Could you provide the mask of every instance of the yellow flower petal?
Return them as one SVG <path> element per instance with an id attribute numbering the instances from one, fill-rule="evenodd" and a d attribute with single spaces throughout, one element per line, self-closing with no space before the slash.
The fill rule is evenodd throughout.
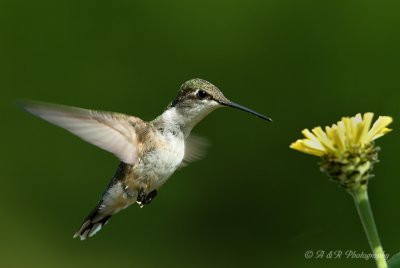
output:
<path id="1" fill-rule="evenodd" d="M 382 136 L 390 131 L 390 130 L 386 128 L 393 120 L 391 117 L 387 116 L 380 116 L 369 131 L 367 135 L 366 141 L 369 142 L 370 142 Z"/>
<path id="2" fill-rule="evenodd" d="M 364 128 L 365 130 L 366 126 L 364 122 L 360 122 L 356 128 L 355 131 L 355 135 L 354 139 L 353 144 L 361 144 L 362 138 L 363 132 L 364 134 Z"/>
<path id="3" fill-rule="evenodd" d="M 337 134 L 342 142 L 343 142 L 344 147 L 343 151 L 345 151 L 349 148 L 347 139 L 346 138 L 346 128 L 343 121 L 341 121 L 337 123 L 337 131 L 336 129 Z"/>
<path id="4" fill-rule="evenodd" d="M 351 147 L 351 146 L 353 143 L 354 132 L 352 122 L 350 118 L 346 117 L 344 118 L 342 118 L 341 122 L 343 122 L 344 126 L 344 131 L 346 143 L 347 147 Z M 338 124 L 340 123 L 339 121 Z"/>
<path id="5" fill-rule="evenodd" d="M 363 129 L 361 133 L 360 140 L 361 145 L 363 146 L 368 141 L 366 140 L 368 132 L 371 126 L 372 121 L 374 114 L 369 112 L 370 113 L 365 113 L 363 119 L 364 125 Z"/>
<path id="6" fill-rule="evenodd" d="M 315 135 L 311 133 L 308 129 L 304 129 L 302 132 L 303 135 L 308 139 L 318 141 L 318 139 L 314 136 Z"/>
<path id="7" fill-rule="evenodd" d="M 391 131 L 387 126 L 394 120 L 388 116 L 380 116 L 371 128 L 373 113 L 365 113 L 362 117 L 360 113 L 352 117 L 343 117 L 337 124 L 333 124 L 330 128 L 329 126 L 325 127 L 325 131 L 320 127 L 313 128 L 311 132 L 305 128 L 302 132 L 305 138 L 298 140 L 290 145 L 290 148 L 306 153 L 318 156 L 322 156 L 329 155 L 339 157 L 347 152 L 351 152 L 365 147 L 373 141 Z"/>
<path id="8" fill-rule="evenodd" d="M 321 127 L 315 127 L 317 128 L 313 128 L 312 131 L 315 135 L 320 143 L 329 151 L 334 152 L 336 151 L 332 142 L 328 137 L 324 131 L 323 131 Z"/>
<path id="9" fill-rule="evenodd" d="M 393 129 L 385 128 L 383 129 L 379 132 L 379 133 L 375 135 L 371 141 L 373 141 L 383 136 L 389 132 L 393 131 L 391 130 Z"/>
<path id="10" fill-rule="evenodd" d="M 337 151 L 344 151 L 346 147 L 345 145 L 344 136 L 342 132 L 340 132 L 338 126 L 334 124 L 332 127 L 326 127 L 326 131 L 328 136 L 333 142 L 336 146 L 337 147 Z"/>
<path id="11" fill-rule="evenodd" d="M 363 121 L 360 113 L 359 113 L 357 114 L 356 115 L 356 116 L 351 118 L 351 119 L 353 123 L 353 125 L 356 125 L 362 122 Z"/>
<path id="12" fill-rule="evenodd" d="M 314 147 L 315 146 L 310 146 L 305 143 L 305 141 L 309 142 L 313 142 L 309 140 L 297 140 L 297 141 L 291 144 L 290 147 L 290 148 L 309 154 L 322 157 L 325 153 L 325 151 L 321 145 L 321 148 L 323 149 L 318 149 L 318 146 Z M 316 145 L 315 143 L 314 145 Z"/>

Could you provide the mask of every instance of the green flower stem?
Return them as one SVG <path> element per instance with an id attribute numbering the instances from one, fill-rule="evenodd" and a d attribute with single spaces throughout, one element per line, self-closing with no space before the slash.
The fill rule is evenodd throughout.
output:
<path id="1" fill-rule="evenodd" d="M 369 201 L 368 196 L 366 184 L 356 189 L 349 191 L 353 197 L 358 213 L 360 217 L 367 237 L 371 248 L 375 256 L 375 260 L 378 268 L 387 268 L 388 266 L 386 261 L 385 256 L 374 220 Z"/>

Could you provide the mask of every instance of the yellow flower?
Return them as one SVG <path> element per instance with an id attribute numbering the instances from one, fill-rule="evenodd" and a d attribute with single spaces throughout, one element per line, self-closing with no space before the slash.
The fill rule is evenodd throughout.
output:
<path id="1" fill-rule="evenodd" d="M 344 117 L 336 124 L 325 127 L 325 131 L 320 127 L 313 128 L 311 132 L 305 128 L 302 132 L 305 138 L 298 140 L 290 145 L 290 148 L 309 154 L 321 157 L 322 161 L 319 164 L 320 170 L 328 175 L 331 179 L 336 181 L 351 194 L 353 198 L 373 252 L 377 257 L 375 260 L 379 268 L 388 268 L 384 255 L 384 252 L 381 245 L 372 214 L 367 194 L 368 182 L 373 176 L 373 168 L 375 163 L 378 162 L 378 155 L 379 147 L 375 146 L 374 141 L 392 130 L 386 127 L 394 121 L 390 116 L 380 116 L 372 126 L 373 113 L 365 113 L 364 115 L 358 114 L 353 117 Z"/>
<path id="2" fill-rule="evenodd" d="M 300 139 L 290 145 L 290 148 L 306 153 L 322 157 L 323 156 L 328 156 L 339 157 L 347 152 L 352 152 L 363 148 L 369 145 L 373 141 L 391 131 L 392 130 L 386 127 L 394 120 L 388 116 L 380 116 L 377 121 L 373 124 L 372 128 L 370 128 L 372 121 L 373 113 L 365 113 L 363 118 L 360 113 L 353 117 L 344 117 L 337 124 L 333 124 L 331 127 L 327 126 L 324 131 L 321 127 L 316 127 L 311 130 L 305 129 L 301 133 L 307 138 L 303 139 Z"/>
<path id="3" fill-rule="evenodd" d="M 342 187 L 350 191 L 354 191 L 362 187 L 366 188 L 369 179 L 374 176 L 372 175 L 373 166 L 378 160 L 378 154 L 379 148 L 374 145 L 373 141 L 391 131 L 387 126 L 394 120 L 388 116 L 380 116 L 372 126 L 373 113 L 365 113 L 363 117 L 359 114 L 353 117 L 344 117 L 337 124 L 333 124 L 331 127 L 327 126 L 324 131 L 321 127 L 316 127 L 311 130 L 305 129 L 302 132 L 305 137 L 304 139 L 300 139 L 290 145 L 290 148 L 309 154 L 321 157 L 322 161 L 320 165 L 321 170 L 334 180 L 339 181 Z"/>

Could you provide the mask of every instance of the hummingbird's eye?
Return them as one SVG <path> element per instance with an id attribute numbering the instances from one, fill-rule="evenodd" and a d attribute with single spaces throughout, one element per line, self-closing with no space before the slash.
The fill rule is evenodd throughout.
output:
<path id="1" fill-rule="evenodd" d="M 196 95 L 198 95 L 196 96 L 200 99 L 203 99 L 207 97 L 208 95 L 208 93 L 206 91 L 202 90 L 198 90 Z"/>

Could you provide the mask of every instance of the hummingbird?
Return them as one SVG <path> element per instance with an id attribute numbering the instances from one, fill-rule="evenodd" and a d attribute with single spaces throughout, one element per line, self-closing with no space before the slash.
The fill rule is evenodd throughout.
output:
<path id="1" fill-rule="evenodd" d="M 232 107 L 252 114 L 267 121 L 272 121 L 270 118 L 227 99 L 219 89 L 208 81 L 200 79 L 191 79 L 182 85 L 175 99 L 169 104 L 161 115 L 151 121 L 147 122 L 137 117 L 120 113 L 91 110 L 74 107 L 31 101 L 21 103 L 23 108 L 34 115 L 67 130 L 88 142 L 114 154 L 120 160 L 120 164 L 98 203 L 85 219 L 79 229 L 73 236 L 84 240 L 96 234 L 109 220 L 113 215 L 135 203 L 142 207 L 149 204 L 156 196 L 160 188 L 178 168 L 199 159 L 203 156 L 206 144 L 204 139 L 191 134 L 192 129 L 208 114 L 220 107 Z"/>

